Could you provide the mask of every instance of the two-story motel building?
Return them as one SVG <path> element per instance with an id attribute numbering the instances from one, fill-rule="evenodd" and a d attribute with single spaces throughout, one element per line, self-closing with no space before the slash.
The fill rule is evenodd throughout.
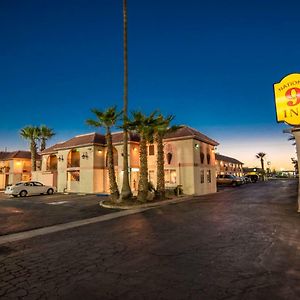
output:
<path id="1" fill-rule="evenodd" d="M 91 133 L 89 134 L 79 135 L 64 142 L 56 144 L 42 152 L 42 167 L 41 171 L 33 172 L 33 178 L 47 184 L 56 186 L 59 192 L 92 193 L 109 193 L 109 182 L 106 162 L 107 150 L 105 136 L 98 133 Z M 164 140 L 165 160 L 165 180 L 167 188 L 171 188 L 181 185 L 185 194 L 194 195 L 198 195 L 216 192 L 216 173 L 214 148 L 218 143 L 195 129 L 185 126 L 176 131 L 167 135 Z M 130 132 L 128 140 L 129 166 L 130 182 L 133 191 L 137 191 L 139 176 L 139 136 Z M 123 132 L 113 133 L 114 159 L 117 182 L 121 188 L 123 172 L 122 170 L 123 162 L 122 150 L 123 146 Z M 157 147 L 155 143 L 148 145 L 148 169 L 149 179 L 156 186 L 156 171 Z"/>

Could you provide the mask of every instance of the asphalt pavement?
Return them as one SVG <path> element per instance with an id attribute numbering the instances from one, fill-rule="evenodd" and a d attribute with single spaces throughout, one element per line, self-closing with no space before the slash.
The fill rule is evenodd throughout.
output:
<path id="1" fill-rule="evenodd" d="M 3 235 L 35 229 L 53 225 L 65 223 L 99 216 L 118 211 L 114 209 L 105 209 L 99 206 L 99 201 L 107 198 L 95 196 L 93 195 L 61 194 L 32 196 L 21 198 L 23 197 L 14 198 L 0 193 L 0 236 Z"/>
<path id="2" fill-rule="evenodd" d="M 198 197 L 186 202 L 160 207 L 117 219 L 97 223 L 4 245 L 0 249 L 0 296 L 4 299 L 203 299 L 300 299 L 300 216 L 296 211 L 297 182 L 292 180 L 277 180 L 264 183 L 251 184 L 236 188 L 226 189 L 219 193 Z"/>

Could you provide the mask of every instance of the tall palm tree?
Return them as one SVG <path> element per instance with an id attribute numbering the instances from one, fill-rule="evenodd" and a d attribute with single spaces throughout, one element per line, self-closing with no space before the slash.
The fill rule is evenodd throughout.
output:
<path id="1" fill-rule="evenodd" d="M 166 134 L 177 130 L 182 127 L 180 126 L 170 126 L 171 121 L 175 118 L 171 115 L 166 117 L 164 117 L 161 113 L 157 118 L 156 122 L 155 133 L 155 140 L 157 144 L 157 195 L 160 199 L 164 199 L 165 197 L 165 187 L 164 164 L 164 150 L 163 139 Z"/>
<path id="2" fill-rule="evenodd" d="M 104 111 L 101 111 L 96 109 L 92 109 L 92 111 L 95 115 L 96 119 L 97 120 L 91 119 L 86 120 L 86 123 L 91 126 L 98 128 L 99 127 L 104 127 L 106 131 L 107 153 L 108 160 L 107 158 L 109 177 L 110 191 L 111 199 L 114 201 L 118 201 L 120 195 L 119 194 L 118 186 L 116 181 L 116 177 L 114 167 L 113 149 L 112 140 L 111 127 L 115 126 L 120 117 L 123 112 L 117 112 L 115 105 L 114 107 L 111 107 Z"/>
<path id="3" fill-rule="evenodd" d="M 44 125 L 42 125 L 39 127 L 39 131 L 40 147 L 40 151 L 43 151 L 46 147 L 46 141 L 55 135 L 55 132 L 50 128 Z"/>
<path id="4" fill-rule="evenodd" d="M 288 139 L 288 141 L 293 141 L 292 145 L 296 145 L 295 136 L 291 134 Z"/>
<path id="5" fill-rule="evenodd" d="M 133 120 L 128 123 L 128 128 L 137 132 L 140 136 L 140 177 L 138 187 L 138 195 L 137 197 L 139 201 L 143 202 L 147 201 L 148 191 L 149 187 L 148 174 L 148 168 L 147 147 L 147 143 L 153 141 L 154 130 L 157 125 L 156 124 L 155 112 L 147 116 L 142 113 L 138 111 L 138 112 L 132 112 Z"/>
<path id="6" fill-rule="evenodd" d="M 266 179 L 264 177 L 265 173 L 264 164 L 264 158 L 266 155 L 266 153 L 262 152 L 260 152 L 256 154 L 256 158 L 260 159 L 262 171 L 262 180 Z"/>
<path id="7" fill-rule="evenodd" d="M 124 67 L 124 85 L 123 108 L 123 182 L 121 192 L 121 200 L 132 198 L 132 194 L 129 182 L 129 174 L 128 169 L 129 165 L 128 160 L 128 130 L 126 125 L 128 117 L 128 69 L 127 38 L 127 1 L 123 0 L 123 47 L 124 53 L 123 51 Z"/>
<path id="8" fill-rule="evenodd" d="M 37 143 L 39 139 L 39 131 L 40 133 L 39 127 L 35 126 L 26 126 L 20 130 L 20 136 L 25 139 L 28 140 L 29 140 L 30 144 L 31 158 L 31 165 L 32 171 L 36 171 L 36 163 L 37 147 Z"/>

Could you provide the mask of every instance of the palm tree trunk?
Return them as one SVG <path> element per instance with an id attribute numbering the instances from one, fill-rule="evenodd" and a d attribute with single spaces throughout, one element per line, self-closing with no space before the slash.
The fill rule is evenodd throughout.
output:
<path id="1" fill-rule="evenodd" d="M 127 120 L 128 112 L 127 114 L 128 106 L 128 75 L 127 42 L 127 1 L 123 0 L 123 42 L 124 54 L 123 52 L 124 58 L 124 98 L 123 109 L 124 125 Z M 123 181 L 121 193 L 121 200 L 132 198 L 132 194 L 129 182 L 129 178 L 128 167 L 129 167 L 128 160 L 128 131 L 124 126 L 123 137 Z"/>
<path id="2" fill-rule="evenodd" d="M 157 192 L 158 196 L 160 199 L 164 199 L 165 197 L 165 187 L 164 168 L 164 151 L 163 140 L 162 138 L 158 133 L 157 138 L 157 183 Z"/>
<path id="3" fill-rule="evenodd" d="M 31 151 L 31 165 L 32 171 L 36 171 L 36 145 L 35 141 L 31 141 L 30 149 Z"/>
<path id="4" fill-rule="evenodd" d="M 264 162 L 263 158 L 261 158 L 261 162 L 262 174 L 262 178 L 263 182 L 265 179 L 265 173 L 264 166 Z"/>
<path id="5" fill-rule="evenodd" d="M 46 139 L 44 138 L 41 139 L 40 151 L 41 151 L 45 150 L 46 146 Z"/>
<path id="6" fill-rule="evenodd" d="M 108 150 L 107 156 L 108 154 L 108 171 L 109 175 L 110 191 L 111 198 L 113 201 L 117 201 L 119 197 L 119 192 L 116 180 L 115 172 L 114 167 L 113 148 L 112 142 L 112 138 L 111 133 L 109 127 L 107 130 L 106 138 Z"/>
<path id="7" fill-rule="evenodd" d="M 142 136 L 141 135 L 140 146 L 140 177 L 138 187 L 138 197 L 137 195 L 138 200 L 143 202 L 147 201 L 148 191 L 148 172 L 147 153 L 147 143 L 146 139 Z"/>

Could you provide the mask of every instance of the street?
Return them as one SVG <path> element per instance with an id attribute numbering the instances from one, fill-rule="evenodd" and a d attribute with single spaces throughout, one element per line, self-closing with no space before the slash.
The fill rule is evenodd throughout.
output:
<path id="1" fill-rule="evenodd" d="M 300 299 L 300 215 L 296 212 L 297 180 L 276 180 L 267 182 L 247 185 L 236 188 L 228 188 L 218 193 L 197 197 L 183 203 L 154 208 L 141 213 L 60 232 L 0 246 L 0 299 L 205 299 Z"/>

